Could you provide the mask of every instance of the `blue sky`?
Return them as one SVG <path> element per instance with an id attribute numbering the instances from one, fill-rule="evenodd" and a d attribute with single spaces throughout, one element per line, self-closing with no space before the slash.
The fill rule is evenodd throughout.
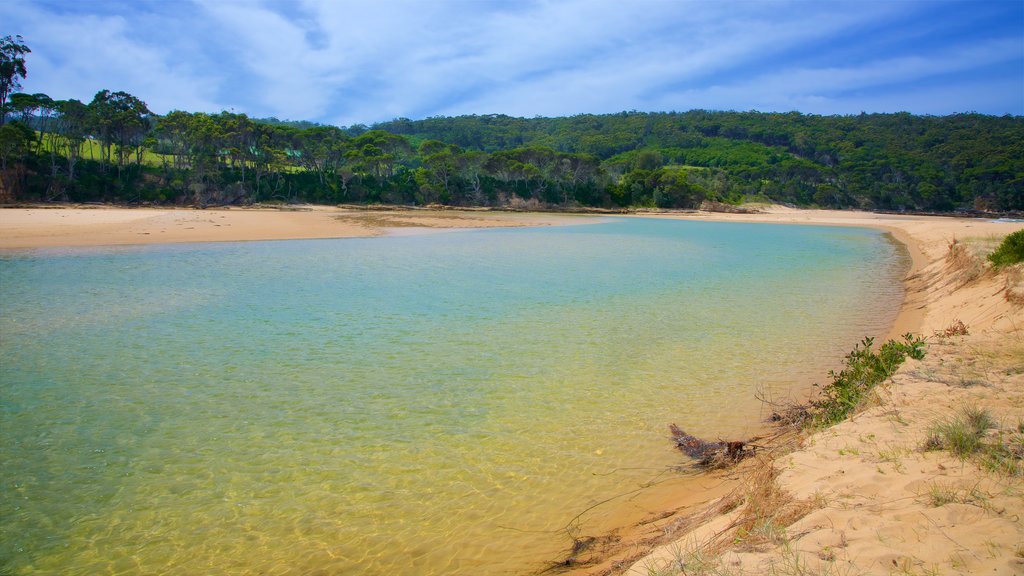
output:
<path id="1" fill-rule="evenodd" d="M 347 125 L 409 117 L 496 113 L 527 117 L 638 111 L 682 111 L 691 109 L 785 111 L 824 114 L 903 111 L 940 115 L 966 111 L 1024 115 L 1024 0 L 917 1 L 623 0 L 494 1 L 472 0 L 2 0 L 0 35 L 21 34 L 32 50 L 24 90 L 87 101 L 100 89 L 124 90 L 145 100 L 154 112 L 235 110 L 249 115 Z"/>

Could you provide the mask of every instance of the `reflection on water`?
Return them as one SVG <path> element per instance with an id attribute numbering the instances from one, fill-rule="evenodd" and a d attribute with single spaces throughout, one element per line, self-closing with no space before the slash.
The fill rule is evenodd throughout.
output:
<path id="1" fill-rule="evenodd" d="M 415 237 L 170 246 L 17 253 L 0 257 L 0 371 L 2 448 L 0 570 L 6 573 L 462 574 L 527 572 L 557 555 L 566 542 L 557 531 L 587 506 L 645 483 L 681 460 L 665 437 L 669 421 L 705 436 L 739 436 L 757 424 L 756 389 L 781 393 L 819 377 L 863 335 L 884 332 L 902 296 L 898 281 L 904 262 L 884 236 L 868 230 L 629 219 L 562 228 L 466 231 Z"/>

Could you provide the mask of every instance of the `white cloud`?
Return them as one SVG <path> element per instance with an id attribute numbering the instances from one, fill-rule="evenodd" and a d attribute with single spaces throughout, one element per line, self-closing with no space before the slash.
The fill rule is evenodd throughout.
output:
<path id="1" fill-rule="evenodd" d="M 730 84 L 703 87 L 663 95 L 655 104 L 680 109 L 679 102 L 687 102 L 689 107 L 744 110 L 751 109 L 785 111 L 794 110 L 817 113 L 856 113 L 862 111 L 899 111 L 913 109 L 922 113 L 944 114 L 981 108 L 1009 113 L 1013 97 L 1022 98 L 1021 91 L 994 89 L 1007 86 L 1006 77 L 980 86 L 969 86 L 962 83 L 944 84 L 938 89 L 924 89 L 916 83 L 931 78 L 952 75 L 1005 61 L 1017 45 L 1015 40 L 998 39 L 968 47 L 934 53 L 926 56 L 916 55 L 870 61 L 857 66 L 785 69 L 749 78 Z"/>
<path id="2" fill-rule="evenodd" d="M 909 84 L 1023 59 L 1019 29 L 1016 38 L 960 39 L 942 36 L 949 22 L 929 22 L 931 5 L 911 2 L 758 2 L 563 0 L 496 2 L 473 0 L 400 0 L 378 1 L 305 0 L 194 0 L 190 3 L 121 5 L 106 11 L 69 1 L 45 4 L 8 0 L 7 15 L 34 49 L 27 88 L 60 97 L 90 98 L 99 88 L 123 89 L 142 97 L 157 111 L 238 109 L 251 115 L 327 121 L 342 124 L 442 114 L 503 113 L 523 116 L 688 108 L 846 110 L 852 102 L 882 102 L 868 97 L 881 92 L 897 100 L 923 91 Z M 933 45 L 914 50 L 891 39 L 931 39 Z M 1024 102 L 1018 101 L 1012 111 L 1024 113 Z"/>
<path id="3" fill-rule="evenodd" d="M 27 91 L 46 93 L 56 99 L 74 98 L 89 102 L 96 92 L 105 89 L 126 91 L 143 99 L 154 111 L 165 112 L 175 108 L 194 110 L 220 110 L 214 98 L 215 79 L 190 68 L 188 62 L 179 60 L 167 47 L 131 38 L 140 31 L 130 29 L 137 23 L 116 15 L 55 14 L 43 11 L 28 3 L 15 2 L 5 8 L 33 52 L 28 57 L 29 76 L 24 84 Z"/>

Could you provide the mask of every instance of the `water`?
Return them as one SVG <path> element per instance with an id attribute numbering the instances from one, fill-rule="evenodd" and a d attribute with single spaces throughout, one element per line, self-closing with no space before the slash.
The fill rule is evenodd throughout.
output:
<path id="1" fill-rule="evenodd" d="M 779 394 L 819 379 L 862 335 L 884 333 L 899 304 L 905 259 L 885 235 L 862 229 L 618 219 L 584 226 L 470 231 L 411 237 L 36 251 L 0 255 L 0 448 L 0 572 L 13 574 L 196 573 L 257 574 L 516 574 L 534 571 L 567 543 L 558 531 L 587 506 L 641 485 L 684 461 L 665 438 L 670 421 L 704 437 L 737 437 L 757 427 L 759 389 Z"/>

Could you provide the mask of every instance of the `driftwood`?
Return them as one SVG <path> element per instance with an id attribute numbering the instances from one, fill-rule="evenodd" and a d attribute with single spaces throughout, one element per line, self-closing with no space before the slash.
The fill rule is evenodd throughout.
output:
<path id="1" fill-rule="evenodd" d="M 705 466 L 719 465 L 738 461 L 753 454 L 755 448 L 744 441 L 726 441 L 708 442 L 685 432 L 675 424 L 671 424 L 669 428 L 673 438 L 679 448 L 688 456 L 698 461 L 700 465 Z"/>

